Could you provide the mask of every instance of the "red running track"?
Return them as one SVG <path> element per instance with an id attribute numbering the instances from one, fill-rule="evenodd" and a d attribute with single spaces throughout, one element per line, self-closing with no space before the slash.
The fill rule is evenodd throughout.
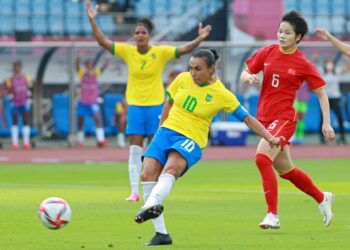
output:
<path id="1" fill-rule="evenodd" d="M 91 148 L 78 149 L 76 148 L 71 149 L 53 148 L 38 148 L 30 150 L 14 150 L 6 149 L 0 150 L 0 164 L 9 163 L 56 163 L 93 162 L 127 162 L 128 158 L 128 149 L 119 149 L 110 147 L 101 149 L 91 147 Z M 345 158 L 350 158 L 350 145 L 330 145 L 326 146 L 322 145 L 315 145 L 311 146 L 295 146 L 291 148 L 292 156 L 295 159 L 312 159 Z M 248 146 L 244 147 L 209 147 L 205 149 L 202 160 L 230 160 L 249 159 L 253 160 L 254 158 L 256 148 L 253 146 Z"/>

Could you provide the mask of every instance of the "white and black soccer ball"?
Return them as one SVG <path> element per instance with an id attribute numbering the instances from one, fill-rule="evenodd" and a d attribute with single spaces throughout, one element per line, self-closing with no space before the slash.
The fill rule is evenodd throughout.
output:
<path id="1" fill-rule="evenodd" d="M 70 222 L 71 218 L 71 209 L 69 205 L 64 199 L 56 197 L 51 197 L 46 199 L 40 204 L 39 213 L 39 217 L 41 221 L 44 226 L 50 229 L 59 229 L 64 227 Z"/>

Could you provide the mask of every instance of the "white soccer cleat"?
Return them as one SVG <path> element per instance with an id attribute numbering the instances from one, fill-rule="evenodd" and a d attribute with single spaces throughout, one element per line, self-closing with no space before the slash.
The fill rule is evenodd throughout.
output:
<path id="1" fill-rule="evenodd" d="M 280 223 L 279 218 L 278 216 L 273 214 L 271 212 L 267 214 L 263 220 L 259 225 L 261 229 L 279 229 L 280 227 Z"/>
<path id="2" fill-rule="evenodd" d="M 324 222 L 325 226 L 329 226 L 332 220 L 333 216 L 332 209 L 331 210 L 332 204 L 332 203 L 334 200 L 334 196 L 332 193 L 328 192 L 324 192 L 324 199 L 319 205 L 319 207 L 320 211 L 324 218 Z"/>

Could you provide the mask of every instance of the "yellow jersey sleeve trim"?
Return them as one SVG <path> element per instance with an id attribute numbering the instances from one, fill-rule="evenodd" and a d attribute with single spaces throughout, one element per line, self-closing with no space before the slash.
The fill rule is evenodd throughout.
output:
<path id="1" fill-rule="evenodd" d="M 174 101 L 174 100 L 171 95 L 167 90 L 166 93 L 166 94 L 173 103 Z"/>
<path id="2" fill-rule="evenodd" d="M 176 48 L 175 51 L 175 58 L 180 58 L 179 49 L 180 48 Z"/>
<path id="3" fill-rule="evenodd" d="M 112 54 L 115 55 L 115 42 L 113 42 L 112 45 Z"/>

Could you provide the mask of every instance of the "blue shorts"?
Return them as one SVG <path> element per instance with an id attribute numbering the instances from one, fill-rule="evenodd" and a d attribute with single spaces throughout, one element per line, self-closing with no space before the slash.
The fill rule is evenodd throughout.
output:
<path id="1" fill-rule="evenodd" d="M 143 157 L 148 157 L 153 158 L 158 160 L 163 167 L 165 166 L 167 159 L 169 151 L 174 150 L 178 152 L 187 162 L 187 167 L 185 172 L 201 159 L 202 153 L 202 149 L 191 139 L 177 132 L 170 129 L 161 127 L 156 133 L 150 144 L 145 152 Z"/>
<path id="2" fill-rule="evenodd" d="M 100 109 L 98 104 L 94 104 L 90 105 L 82 104 L 79 100 L 77 107 L 77 115 L 78 117 L 82 117 L 88 115 L 93 116 L 95 114 L 100 112 Z"/>
<path id="3" fill-rule="evenodd" d="M 153 106 L 141 106 L 129 105 L 128 108 L 127 117 L 126 134 L 131 135 L 140 135 L 147 136 L 154 135 L 159 127 L 160 117 L 163 108 L 163 104 L 159 105 Z"/>
<path id="4" fill-rule="evenodd" d="M 13 115 L 17 115 L 21 113 L 21 114 L 24 113 L 29 113 L 30 111 L 30 104 L 25 104 L 27 105 L 19 106 L 12 106 L 11 108 L 11 112 Z"/>

